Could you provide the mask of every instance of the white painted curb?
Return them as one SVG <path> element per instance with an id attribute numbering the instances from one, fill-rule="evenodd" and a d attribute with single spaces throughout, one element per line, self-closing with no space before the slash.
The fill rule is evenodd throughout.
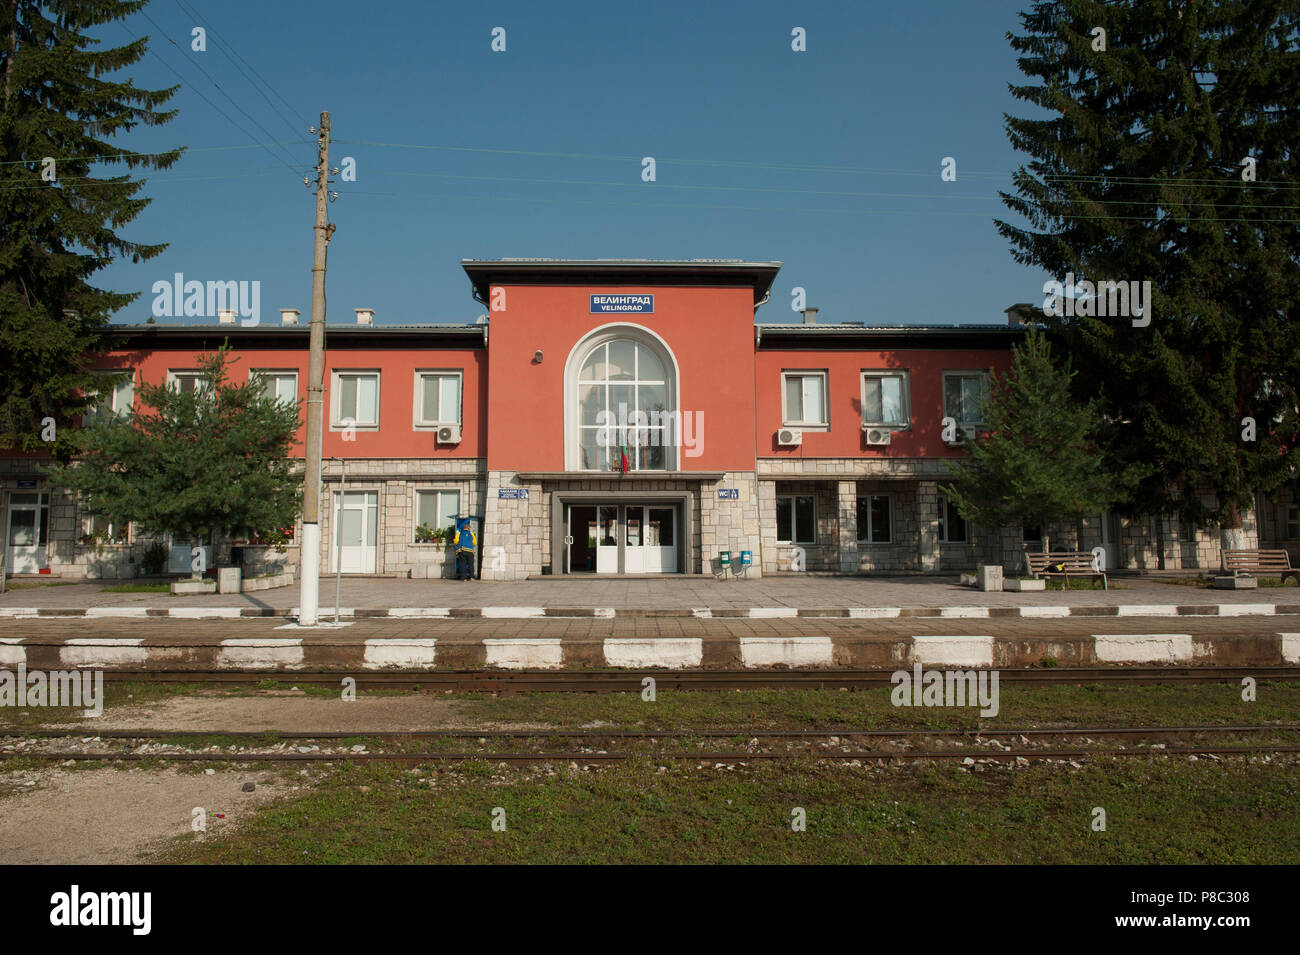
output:
<path id="1" fill-rule="evenodd" d="M 563 659 L 560 638 L 486 638 L 482 641 L 486 649 L 487 665 L 509 669 L 534 668 L 557 668 L 562 666 Z"/>
<path id="2" fill-rule="evenodd" d="M 699 638 L 607 638 L 604 642 L 604 654 L 607 665 L 630 668 L 669 668 L 700 667 L 702 660 L 703 639 Z"/>
<path id="3" fill-rule="evenodd" d="M 230 638 L 221 641 L 217 663 L 219 667 L 255 669 L 284 668 L 294 669 L 303 666 L 304 654 L 301 638 Z"/>
<path id="4" fill-rule="evenodd" d="M 991 667 L 993 663 L 993 637 L 977 635 L 913 635 L 912 655 L 913 661 L 928 665 L 955 665 L 973 667 Z"/>
<path id="5" fill-rule="evenodd" d="M 364 668 L 369 669 L 381 669 L 387 667 L 431 667 L 435 665 L 436 647 L 436 638 L 371 638 L 364 641 Z"/>
<path id="6" fill-rule="evenodd" d="M 1096 659 L 1105 662 L 1177 662 L 1191 660 L 1193 656 L 1192 636 L 1187 634 L 1093 634 Z"/>
<path id="7" fill-rule="evenodd" d="M 143 646 L 143 638 L 75 638 L 67 640 L 59 649 L 60 662 L 73 666 L 90 667 L 109 667 L 123 665 L 142 665 L 147 662 L 148 652 Z"/>
<path id="8" fill-rule="evenodd" d="M 769 666 L 779 664 L 793 667 L 830 665 L 833 661 L 833 645 L 830 637 L 743 637 L 739 638 L 742 662 L 745 667 Z"/>

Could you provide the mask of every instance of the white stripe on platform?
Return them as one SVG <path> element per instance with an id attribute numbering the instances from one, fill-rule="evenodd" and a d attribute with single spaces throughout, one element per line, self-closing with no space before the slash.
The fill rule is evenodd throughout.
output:
<path id="1" fill-rule="evenodd" d="M 869 607 L 861 607 L 857 608 L 848 608 L 848 613 L 850 618 L 860 619 L 883 618 L 892 618 L 899 617 L 901 613 L 901 608 L 895 607 L 883 607 L 879 608 Z"/>
<path id="2" fill-rule="evenodd" d="M 389 608 L 388 617 L 413 618 L 450 618 L 450 608 L 414 607 Z"/>
<path id="3" fill-rule="evenodd" d="M 190 619 L 219 618 L 239 618 L 241 614 L 241 609 L 237 607 L 175 607 L 167 610 L 168 617 Z"/>
<path id="4" fill-rule="evenodd" d="M 1018 614 L 1023 618 L 1047 618 L 1066 617 L 1070 616 L 1070 607 L 1066 606 L 1021 606 Z"/>
<path id="5" fill-rule="evenodd" d="M 1190 634 L 1093 634 L 1096 658 L 1104 662 L 1176 662 L 1189 660 L 1193 657 L 1192 638 Z"/>
<path id="6" fill-rule="evenodd" d="M 86 609 L 85 616 L 89 618 L 142 618 L 148 616 L 148 608 L 142 607 L 93 607 Z"/>
<path id="7" fill-rule="evenodd" d="M 616 616 L 616 608 L 594 608 L 593 616 L 600 618 L 612 618 Z"/>
<path id="8" fill-rule="evenodd" d="M 487 618 L 508 619 L 545 617 L 545 611 L 543 607 L 497 606 L 499 607 L 481 607 L 481 616 Z"/>
<path id="9" fill-rule="evenodd" d="M 366 669 L 380 669 L 386 667 L 408 667 L 433 666 L 435 662 L 436 642 L 435 638 L 373 638 L 365 640 L 364 655 L 364 665 Z"/>
<path id="10" fill-rule="evenodd" d="M 989 617 L 989 607 L 960 606 L 940 608 L 940 617 L 949 618 L 985 618 Z"/>
<path id="11" fill-rule="evenodd" d="M 335 614 L 333 605 L 326 607 L 318 607 L 318 611 L 317 616 L 318 622 L 333 621 Z M 339 618 L 355 617 L 355 608 L 339 607 Z M 301 615 L 301 609 L 298 607 L 292 607 L 289 612 L 289 617 L 297 620 Z"/>
<path id="12" fill-rule="evenodd" d="M 779 664 L 792 667 L 830 665 L 833 661 L 833 650 L 831 638 L 811 636 L 807 637 L 739 637 L 742 663 L 747 667 L 769 666 Z"/>
<path id="13" fill-rule="evenodd" d="M 18 637 L 0 637 L 0 664 L 9 665 L 16 665 L 24 663 L 26 659 L 25 648 L 19 645 L 24 638 Z"/>
<path id="14" fill-rule="evenodd" d="M 20 607 L 5 607 L 0 609 L 0 617 L 10 617 L 19 618 L 34 617 L 38 616 L 38 608 Z"/>
<path id="15" fill-rule="evenodd" d="M 66 641 L 60 648 L 60 661 L 69 665 L 93 667 L 97 666 L 102 667 L 126 664 L 143 664 L 147 662 L 147 652 L 143 646 L 143 638 L 73 638 Z"/>
<path id="16" fill-rule="evenodd" d="M 1117 610 L 1117 616 L 1178 616 L 1178 609 L 1176 605 L 1118 605 Z"/>
<path id="17" fill-rule="evenodd" d="M 1220 616 L 1268 615 L 1274 615 L 1276 611 L 1276 605 L 1270 604 L 1219 604 L 1217 609 Z"/>
<path id="18" fill-rule="evenodd" d="M 560 638 L 486 638 L 482 641 L 486 649 L 486 661 L 488 666 L 512 669 L 527 668 L 559 668 L 563 662 Z"/>
<path id="19" fill-rule="evenodd" d="M 633 668 L 656 667 L 668 668 L 699 667 L 702 661 L 702 638 L 607 638 L 604 642 L 604 652 L 606 663 L 611 666 Z"/>
<path id="20" fill-rule="evenodd" d="M 1280 633 L 1282 640 L 1282 657 L 1284 662 L 1290 664 L 1300 663 L 1300 633 Z"/>
<path id="21" fill-rule="evenodd" d="M 712 619 L 712 610 L 709 608 L 691 608 L 692 616 L 696 618 L 708 619 Z"/>
<path id="22" fill-rule="evenodd" d="M 793 618 L 798 616 L 798 608 L 790 607 L 752 607 L 748 609 L 748 616 L 752 618 Z"/>
<path id="23" fill-rule="evenodd" d="M 925 664 L 946 664 L 976 667 L 991 667 L 993 663 L 993 637 L 984 635 L 913 635 L 912 655 L 914 662 Z"/>
<path id="24" fill-rule="evenodd" d="M 283 667 L 290 668 L 301 667 L 304 657 L 302 638 L 229 638 L 221 640 L 217 663 L 219 667 L 258 669 Z"/>

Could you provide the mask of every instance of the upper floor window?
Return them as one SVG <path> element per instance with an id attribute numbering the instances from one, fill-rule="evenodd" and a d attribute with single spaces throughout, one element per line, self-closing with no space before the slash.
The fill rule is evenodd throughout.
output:
<path id="1" fill-rule="evenodd" d="M 828 428 L 827 403 L 827 375 L 825 371 L 788 371 L 782 373 L 783 415 L 783 426 L 807 428 Z"/>
<path id="2" fill-rule="evenodd" d="M 87 424 L 99 414 L 109 414 L 120 417 L 129 415 L 133 409 L 135 393 L 134 371 L 131 377 L 112 386 L 96 390 L 94 394 L 94 402 L 84 415 L 83 422 Z"/>
<path id="3" fill-rule="evenodd" d="M 648 340 L 626 337 L 610 337 L 591 347 L 577 367 L 576 383 L 577 433 L 577 467 L 584 470 L 621 471 L 625 461 L 627 470 L 665 470 L 674 467 L 682 422 L 676 411 L 673 384 L 663 353 Z"/>
<path id="4" fill-rule="evenodd" d="M 944 390 L 943 395 L 945 417 L 951 417 L 960 425 L 965 427 L 982 425 L 982 402 L 987 398 L 989 386 L 988 381 L 988 373 L 984 371 L 945 371 L 943 377 Z"/>
<path id="5" fill-rule="evenodd" d="M 461 419 L 462 372 L 416 372 L 416 393 L 415 426 L 435 428 L 447 424 L 459 424 Z"/>
<path id="6" fill-rule="evenodd" d="M 260 377 L 264 385 L 264 393 L 266 397 L 275 399 L 286 405 L 295 406 L 298 400 L 298 373 L 293 371 L 255 370 L 250 373 L 250 377 L 256 378 Z"/>
<path id="7" fill-rule="evenodd" d="M 183 394 L 200 393 L 210 389 L 210 383 L 206 378 L 203 372 L 198 370 L 173 370 L 168 372 L 168 385 Z"/>
<path id="8" fill-rule="evenodd" d="M 905 429 L 910 426 L 910 398 L 909 377 L 907 372 L 879 371 L 867 371 L 862 373 L 862 385 L 861 402 L 863 427 L 876 426 Z"/>
<path id="9" fill-rule="evenodd" d="M 337 429 L 344 429 L 350 426 L 373 429 L 379 428 L 379 414 L 380 376 L 378 371 L 333 371 L 331 426 Z"/>

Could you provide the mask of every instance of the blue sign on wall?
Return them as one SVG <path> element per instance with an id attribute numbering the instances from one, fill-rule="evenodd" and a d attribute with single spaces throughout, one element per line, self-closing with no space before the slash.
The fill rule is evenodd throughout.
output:
<path id="1" fill-rule="evenodd" d="M 529 497 L 529 488 L 500 488 L 498 491 L 498 499 L 504 499 L 527 500 Z"/>
<path id="2" fill-rule="evenodd" d="M 720 488 L 716 490 L 718 499 L 725 499 L 738 500 L 740 496 L 739 489 L 737 488 Z"/>
<path id="3" fill-rule="evenodd" d="M 590 299 L 590 314 L 609 313 L 654 313 L 654 294 L 591 294 Z"/>

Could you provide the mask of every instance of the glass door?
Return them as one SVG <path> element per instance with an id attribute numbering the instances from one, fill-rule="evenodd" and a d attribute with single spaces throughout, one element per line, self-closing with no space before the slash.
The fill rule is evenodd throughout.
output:
<path id="1" fill-rule="evenodd" d="M 378 494 L 374 491 L 350 491 L 343 494 L 335 493 L 337 522 L 333 530 L 335 561 L 333 569 L 348 573 L 375 573 L 377 564 L 377 526 Z"/>
<path id="2" fill-rule="evenodd" d="M 597 522 L 596 569 L 597 573 L 608 573 L 615 574 L 619 572 L 618 553 L 618 534 L 619 526 L 618 517 L 619 507 L 611 505 L 604 505 L 597 508 Z"/>
<path id="3" fill-rule="evenodd" d="M 7 539 L 7 565 L 9 573 L 37 573 L 48 567 L 46 548 L 48 529 L 48 497 L 42 493 L 15 493 L 10 496 Z"/>

